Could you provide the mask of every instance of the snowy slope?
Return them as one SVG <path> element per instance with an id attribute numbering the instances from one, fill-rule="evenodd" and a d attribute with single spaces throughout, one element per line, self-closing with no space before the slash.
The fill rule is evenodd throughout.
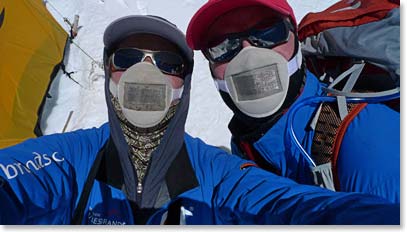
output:
<path id="1" fill-rule="evenodd" d="M 133 14 L 148 14 L 157 15 L 166 18 L 174 23 L 185 32 L 189 22 L 194 13 L 207 1 L 205 0 L 71 0 L 47 0 L 46 5 L 49 10 L 65 29 L 69 32 L 69 26 L 64 22 L 63 17 L 68 18 L 72 23 L 75 13 L 80 16 L 79 24 L 81 28 L 78 35 L 70 46 L 69 56 L 67 60 L 67 71 L 76 72 L 71 75 L 80 85 L 71 80 L 61 72 L 52 85 L 50 92 L 52 98 L 48 99 L 46 104 L 42 122 L 42 127 L 45 134 L 61 132 L 67 120 L 70 111 L 73 111 L 72 117 L 67 127 L 67 131 L 83 128 L 97 127 L 107 121 L 107 110 L 105 104 L 104 89 L 104 72 L 97 64 L 102 62 L 103 40 L 103 32 L 107 25 L 113 20 L 122 16 Z M 195 52 L 195 66 L 194 70 L 189 114 L 187 120 L 186 129 L 192 136 L 199 137 L 210 144 L 229 147 L 230 135 L 227 125 L 232 115 L 231 111 L 224 105 L 212 81 L 208 67 L 207 62 L 200 52 Z M 298 21 L 308 12 L 323 10 L 337 0 L 290 0 Z"/>

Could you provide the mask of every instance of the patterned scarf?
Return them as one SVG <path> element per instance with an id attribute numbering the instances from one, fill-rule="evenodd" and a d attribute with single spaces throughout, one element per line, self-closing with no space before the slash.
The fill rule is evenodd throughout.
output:
<path id="1" fill-rule="evenodd" d="M 139 183 L 141 183 L 145 176 L 150 158 L 153 151 L 158 147 L 163 136 L 168 126 L 170 121 L 175 113 L 177 104 L 170 107 L 169 110 L 163 120 L 157 125 L 153 127 L 147 128 L 140 128 L 133 125 L 126 119 L 121 109 L 118 99 L 114 97 L 110 93 L 110 97 L 113 104 L 113 107 L 120 122 L 120 125 L 127 143 L 129 145 L 131 152 L 131 159 L 134 167 L 137 173 Z"/>

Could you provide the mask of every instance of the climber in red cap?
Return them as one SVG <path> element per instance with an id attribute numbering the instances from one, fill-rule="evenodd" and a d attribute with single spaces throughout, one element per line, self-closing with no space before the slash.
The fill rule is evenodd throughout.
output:
<path id="1" fill-rule="evenodd" d="M 192 49 L 201 50 L 209 63 L 210 70 L 216 86 L 225 104 L 232 110 L 234 115 L 229 124 L 229 128 L 232 134 L 232 153 L 254 161 L 261 167 L 304 184 L 313 184 L 337 191 L 362 192 L 377 195 L 396 203 L 400 200 L 399 188 L 400 176 L 399 164 L 400 146 L 388 146 L 396 141 L 400 141 L 400 134 L 394 132 L 400 129 L 400 114 L 380 103 L 359 107 L 349 108 L 348 128 L 341 134 L 337 131 L 342 122 L 337 113 L 331 114 L 336 118 L 318 119 L 319 114 L 323 116 L 327 105 L 336 112 L 336 103 L 324 104 L 323 112 L 319 113 L 319 104 L 306 104 L 306 99 L 327 96 L 323 89 L 327 87 L 305 68 L 297 35 L 297 23 L 292 9 L 286 0 L 210 0 L 198 10 L 191 20 L 187 30 L 187 42 Z M 326 129 L 314 130 L 325 123 L 330 125 L 337 122 L 332 132 Z M 340 142 L 336 144 L 336 134 L 342 135 Z M 332 152 L 335 143 L 338 149 L 335 157 Z"/>

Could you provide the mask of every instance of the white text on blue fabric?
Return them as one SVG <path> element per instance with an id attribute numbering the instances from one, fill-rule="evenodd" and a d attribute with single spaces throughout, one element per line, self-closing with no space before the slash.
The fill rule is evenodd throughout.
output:
<path id="1" fill-rule="evenodd" d="M 18 162 L 10 164 L 4 164 L 0 163 L 0 168 L 3 172 L 6 175 L 7 179 L 12 179 L 18 176 L 19 175 L 23 175 L 27 173 L 30 173 L 34 171 L 37 171 L 45 167 L 50 165 L 53 162 L 60 163 L 58 162 L 62 162 L 65 160 L 62 156 L 61 158 L 57 157 L 58 152 L 54 152 L 52 155 L 44 154 L 40 154 L 36 152 L 32 152 L 35 156 L 31 159 L 27 161 L 24 163 L 22 162 Z"/>

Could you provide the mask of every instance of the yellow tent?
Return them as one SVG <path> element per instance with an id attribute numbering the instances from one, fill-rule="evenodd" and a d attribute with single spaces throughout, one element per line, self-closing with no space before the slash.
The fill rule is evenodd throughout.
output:
<path id="1" fill-rule="evenodd" d="M 65 47 L 69 36 L 48 11 L 41 0 L 0 0 L 0 148 L 6 147 L 41 134 L 39 127 L 39 119 L 48 89 L 59 68 L 63 60 Z"/>

